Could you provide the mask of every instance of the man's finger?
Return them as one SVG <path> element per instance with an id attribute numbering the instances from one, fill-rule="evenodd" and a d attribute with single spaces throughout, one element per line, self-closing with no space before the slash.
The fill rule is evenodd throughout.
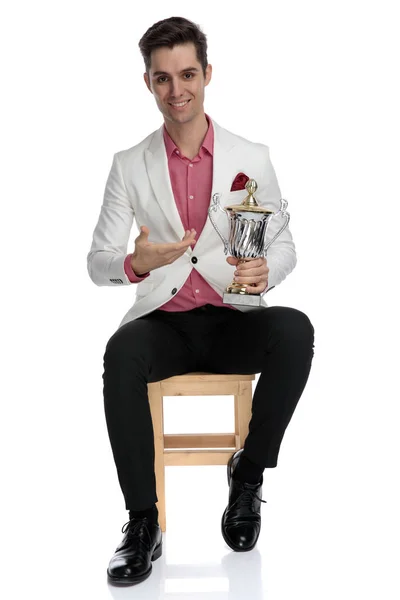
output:
<path id="1" fill-rule="evenodd" d="M 197 241 L 190 237 L 183 241 L 178 243 L 166 244 L 159 244 L 157 249 L 160 254 L 169 255 L 167 254 L 174 253 L 185 252 L 189 246 Z"/>
<path id="2" fill-rule="evenodd" d="M 148 236 L 150 232 L 147 226 L 141 226 L 140 229 L 140 233 L 139 235 L 144 237 L 148 237 Z"/>
<path id="3" fill-rule="evenodd" d="M 255 286 L 247 285 L 246 288 L 246 292 L 250 293 L 251 294 L 260 294 L 265 289 L 266 285 L 266 283 L 262 283 L 262 284 Z"/>
<path id="4" fill-rule="evenodd" d="M 192 230 L 186 230 L 185 233 L 184 237 L 181 239 L 184 240 L 189 236 L 192 235 L 196 235 L 197 233 L 195 229 L 190 229 Z"/>
<path id="5" fill-rule="evenodd" d="M 262 277 L 268 277 L 269 269 L 268 267 L 264 268 L 258 268 L 246 270 L 240 270 L 236 269 L 234 273 L 235 277 L 239 278 L 239 280 L 243 278 L 246 282 L 248 278 L 253 278 L 253 279 L 261 276 Z"/>
<path id="6" fill-rule="evenodd" d="M 266 259 L 264 258 L 260 258 L 256 259 L 253 259 L 237 265 L 237 269 L 240 270 L 245 270 L 252 269 L 266 265 Z"/>
<path id="7" fill-rule="evenodd" d="M 244 284 L 252 284 L 261 285 L 263 281 L 267 281 L 266 280 L 265 274 L 264 276 L 253 276 L 251 277 L 235 276 L 235 280 L 237 283 Z"/>
<path id="8" fill-rule="evenodd" d="M 145 243 L 148 242 L 149 230 L 146 226 L 141 226 L 140 228 L 139 235 L 136 237 L 135 242 Z"/>
<path id="9" fill-rule="evenodd" d="M 161 253 L 172 251 L 178 252 L 182 249 L 186 249 L 188 247 L 192 244 L 196 242 L 195 237 L 197 233 L 194 229 L 187 234 L 185 231 L 185 235 L 182 241 L 174 243 L 158 244 L 158 247 Z"/>

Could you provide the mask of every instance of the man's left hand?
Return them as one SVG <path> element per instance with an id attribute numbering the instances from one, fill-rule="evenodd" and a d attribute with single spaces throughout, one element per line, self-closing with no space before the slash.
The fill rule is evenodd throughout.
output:
<path id="1" fill-rule="evenodd" d="M 236 266 L 235 273 L 235 281 L 238 283 L 247 284 L 247 292 L 253 294 L 259 294 L 265 291 L 268 286 L 268 277 L 269 269 L 267 265 L 267 261 L 265 257 L 263 258 L 252 259 L 238 265 L 239 259 L 229 255 L 226 260 L 231 265 Z"/>

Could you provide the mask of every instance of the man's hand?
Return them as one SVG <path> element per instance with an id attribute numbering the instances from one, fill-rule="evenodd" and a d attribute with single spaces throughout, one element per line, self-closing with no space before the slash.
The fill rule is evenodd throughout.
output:
<path id="1" fill-rule="evenodd" d="M 246 262 L 238 264 L 240 259 L 230 256 L 226 260 L 231 265 L 236 266 L 235 275 L 235 281 L 243 284 L 247 284 L 247 292 L 251 294 L 260 294 L 268 287 L 268 276 L 269 270 L 266 258 L 261 258 L 246 260 Z"/>
<path id="2" fill-rule="evenodd" d="M 197 233 L 193 228 L 191 231 L 186 230 L 181 242 L 160 244 L 156 244 L 148 241 L 148 237 L 150 232 L 146 226 L 141 226 L 140 230 L 140 234 L 135 241 L 135 248 L 131 260 L 131 265 L 135 274 L 139 276 L 165 265 L 173 263 L 176 259 L 183 255 L 190 246 L 196 242 L 195 237 Z"/>

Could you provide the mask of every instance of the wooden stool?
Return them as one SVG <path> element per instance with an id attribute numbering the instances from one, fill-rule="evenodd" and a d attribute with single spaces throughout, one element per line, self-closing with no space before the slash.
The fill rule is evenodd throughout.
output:
<path id="1" fill-rule="evenodd" d="M 207 373 L 189 373 L 184 375 L 171 377 L 158 382 L 148 383 L 148 394 L 154 433 L 156 490 L 158 499 L 157 506 L 159 513 L 159 523 L 162 531 L 166 532 L 165 483 L 165 467 L 173 465 L 226 465 L 233 452 L 243 447 L 248 432 L 248 426 L 251 418 L 252 396 L 252 382 L 256 375 L 211 374 Z M 202 395 L 234 395 L 235 423 L 235 433 L 170 434 L 164 434 L 163 403 L 163 396 L 199 396 Z"/>

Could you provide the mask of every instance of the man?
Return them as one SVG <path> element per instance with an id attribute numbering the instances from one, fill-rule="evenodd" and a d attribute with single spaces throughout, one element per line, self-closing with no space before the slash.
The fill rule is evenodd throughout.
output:
<path id="1" fill-rule="evenodd" d="M 88 257 L 88 272 L 96 285 L 137 285 L 135 301 L 108 342 L 104 356 L 104 403 L 108 432 L 129 519 L 122 529 L 124 536 L 108 566 L 109 582 L 131 584 L 145 580 L 151 573 L 153 561 L 162 555 L 162 537 L 158 519 L 154 458 L 154 440 L 146 383 L 193 371 L 261 374 L 255 391 L 248 436 L 242 449 L 234 453 L 228 464 L 229 490 L 228 504 L 222 518 L 222 536 L 234 551 L 247 551 L 253 549 L 260 534 L 263 470 L 275 467 L 282 438 L 307 381 L 312 362 L 314 331 L 309 318 L 302 312 L 292 308 L 266 306 L 264 295 L 292 271 L 296 263 L 295 247 L 288 227 L 268 249 L 268 258 L 253 259 L 239 266 L 233 257 L 225 258 L 222 243 L 207 215 L 212 193 L 221 192 L 222 205 L 237 204 L 244 199 L 243 189 L 232 188 L 232 181 L 245 177 L 254 178 L 258 182 L 257 202 L 278 212 L 281 195 L 267 146 L 250 142 L 223 129 L 204 112 L 204 90 L 211 80 L 212 68 L 208 63 L 206 37 L 195 24 L 183 18 L 174 17 L 153 24 L 138 43 L 145 62 L 144 80 L 165 120 L 163 126 L 137 145 L 115 154 L 106 186 L 103 204 Z M 234 275 L 237 281 L 248 285 L 248 292 L 262 295 L 262 307 L 224 305 L 221 296 Z M 132 253 L 127 253 L 128 240 L 134 217 L 140 230 Z M 250 339 L 245 352 L 236 352 L 236 340 Z M 273 219 L 269 231 L 271 237 L 282 224 Z M 226 217 L 221 213 L 219 224 L 222 229 L 227 226 Z"/>

